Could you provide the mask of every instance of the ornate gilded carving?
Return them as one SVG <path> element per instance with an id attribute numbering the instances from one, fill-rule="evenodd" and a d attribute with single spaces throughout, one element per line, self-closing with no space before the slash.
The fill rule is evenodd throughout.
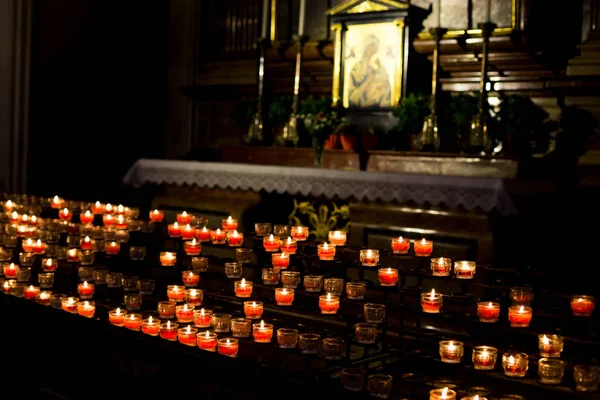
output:
<path id="1" fill-rule="evenodd" d="M 309 226 L 311 233 L 315 234 L 317 240 L 327 240 L 329 230 L 347 230 L 349 226 L 350 209 L 348 205 L 344 205 L 340 207 L 335 203 L 323 204 L 316 206 L 316 202 L 312 201 L 299 201 L 294 198 L 294 208 L 288 217 L 289 225 L 305 225 Z"/>
<path id="2" fill-rule="evenodd" d="M 384 11 L 389 10 L 389 7 L 376 3 L 369 1 L 365 1 L 346 11 L 348 14 L 357 13 L 371 12 Z"/>
<path id="3" fill-rule="evenodd" d="M 360 13 L 368 12 L 387 11 L 394 9 L 407 9 L 409 5 L 400 1 L 392 0 L 349 0 L 328 11 L 329 15 Z"/>

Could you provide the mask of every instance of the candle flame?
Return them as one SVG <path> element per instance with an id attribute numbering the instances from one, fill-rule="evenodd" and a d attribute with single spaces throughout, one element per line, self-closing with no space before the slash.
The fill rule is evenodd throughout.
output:
<path id="1" fill-rule="evenodd" d="M 201 308 L 200 313 L 201 316 L 204 316 L 205 315 L 205 311 L 204 308 Z"/>
<path id="2" fill-rule="evenodd" d="M 399 240 L 398 238 L 399 242 L 403 242 L 404 240 L 402 236 L 399 236 Z"/>
<path id="3" fill-rule="evenodd" d="M 158 215 L 159 214 L 159 210 L 157 209 L 156 208 L 153 212 L 153 214 Z"/>
<path id="4" fill-rule="evenodd" d="M 100 208 L 101 207 L 101 203 L 98 201 L 96 201 L 95 206 L 96 208 Z"/>
<path id="5" fill-rule="evenodd" d="M 11 215 L 12 219 L 17 219 L 19 215 L 16 211 L 13 211 Z"/>
<path id="6" fill-rule="evenodd" d="M 183 211 L 181 215 L 184 217 L 187 217 L 187 212 L 185 211 Z"/>
<path id="7" fill-rule="evenodd" d="M 227 223 L 231 224 L 233 221 L 232 217 L 230 215 L 227 219 Z"/>
<path id="8" fill-rule="evenodd" d="M 226 343 L 228 346 L 230 344 L 230 340 L 231 339 L 227 338 Z"/>
<path id="9" fill-rule="evenodd" d="M 303 231 L 303 227 L 302 226 L 298 226 L 297 232 L 300 233 L 304 232 Z"/>
<path id="10" fill-rule="evenodd" d="M 511 355 L 509 358 L 508 363 L 512 365 L 513 364 L 515 364 L 515 360 L 516 361 L 514 357 L 514 356 Z"/>
<path id="11" fill-rule="evenodd" d="M 256 307 L 257 303 L 256 305 L 256 301 L 253 301 L 252 306 L 255 307 Z"/>
<path id="12" fill-rule="evenodd" d="M 105 207 L 105 210 L 108 212 L 112 211 L 113 207 L 110 203 L 107 203 Z"/>
<path id="13" fill-rule="evenodd" d="M 30 285 L 29 290 L 29 291 L 33 291 L 34 289 L 33 285 Z"/>
<path id="14" fill-rule="evenodd" d="M 238 235 L 237 229 L 236 231 L 235 229 L 232 235 L 232 236 L 237 237 Z"/>
<path id="15" fill-rule="evenodd" d="M 130 314 L 130 320 L 132 320 L 132 322 L 135 318 L 134 314 Z"/>
<path id="16" fill-rule="evenodd" d="M 453 343 L 454 342 L 450 342 L 448 345 L 448 351 L 452 352 L 455 351 L 456 347 Z"/>
<path id="17" fill-rule="evenodd" d="M 152 324 L 153 320 L 152 316 L 149 316 L 148 321 L 149 324 Z"/>
<path id="18" fill-rule="evenodd" d="M 168 320 L 167 323 L 167 329 L 170 329 L 171 327 L 170 320 Z"/>
<path id="19" fill-rule="evenodd" d="M 119 223 L 123 223 L 124 222 L 124 218 L 123 215 L 118 215 L 117 219 Z"/>
<path id="20" fill-rule="evenodd" d="M 435 296 L 435 289 L 432 289 L 431 294 L 431 300 L 434 300 Z"/>
<path id="21" fill-rule="evenodd" d="M 426 243 L 427 245 L 427 242 L 425 238 L 423 238 L 421 242 L 421 244 L 425 245 Z"/>
<path id="22" fill-rule="evenodd" d="M 207 335 L 205 335 L 208 340 L 210 337 L 210 333 L 207 329 L 206 334 Z"/>
<path id="23" fill-rule="evenodd" d="M 73 304 L 75 301 L 73 297 L 69 297 L 68 299 L 68 303 L 71 304 Z"/>
<path id="24" fill-rule="evenodd" d="M 366 256 L 368 257 L 372 257 L 372 250 L 368 249 L 370 250 L 367 250 Z"/>
<path id="25" fill-rule="evenodd" d="M 59 197 L 55 195 L 53 199 L 54 204 L 55 203 L 59 203 L 60 202 L 60 198 Z"/>
<path id="26" fill-rule="evenodd" d="M 264 324 L 265 326 L 264 321 L 265 320 L 261 320 L 260 327 L 260 328 L 264 328 Z"/>
<path id="27" fill-rule="evenodd" d="M 545 334 L 542 339 L 543 344 L 547 345 L 549 344 L 549 340 L 547 336 Z"/>
<path id="28" fill-rule="evenodd" d="M 245 278 L 242 278 L 241 283 L 240 287 L 241 285 L 242 287 L 246 285 L 246 283 Z"/>
<path id="29" fill-rule="evenodd" d="M 577 299 L 578 304 L 579 303 L 581 303 L 585 300 L 584 299 L 580 297 L 580 298 Z"/>
<path id="30" fill-rule="evenodd" d="M 273 242 L 274 241 L 274 237 L 273 234 L 270 234 L 269 239 L 270 242 Z"/>
<path id="31" fill-rule="evenodd" d="M 84 242 L 88 243 L 89 241 L 90 243 L 90 239 L 91 240 L 89 236 L 87 236 L 84 238 Z"/>
<path id="32" fill-rule="evenodd" d="M 331 300 L 331 293 L 327 293 L 327 299 L 328 301 Z"/>
<path id="33" fill-rule="evenodd" d="M 484 349 L 481 354 L 481 358 L 484 358 L 485 359 L 489 357 L 489 353 L 488 351 Z"/>
<path id="34" fill-rule="evenodd" d="M 5 281 L 3 285 L 5 289 L 6 288 L 9 288 L 10 286 L 9 282 L 7 281 Z"/>
<path id="35" fill-rule="evenodd" d="M 491 302 L 489 302 L 488 306 L 489 308 L 493 308 L 493 303 Z"/>
<path id="36" fill-rule="evenodd" d="M 334 236 L 337 240 L 338 239 L 341 237 L 340 231 L 336 231 L 334 232 Z"/>
<path id="37" fill-rule="evenodd" d="M 190 224 L 186 224 L 184 229 L 187 231 L 191 230 L 191 228 Z"/>
<path id="38" fill-rule="evenodd" d="M 33 240 L 30 238 L 29 237 L 26 241 L 27 246 L 28 245 L 32 245 L 33 244 Z"/>
<path id="39" fill-rule="evenodd" d="M 64 208 L 63 211 L 63 213 L 65 216 L 69 214 L 69 210 L 66 208 Z"/>
<path id="40" fill-rule="evenodd" d="M 178 229 L 179 227 L 179 226 L 178 222 L 174 222 L 173 224 L 173 228 Z"/>
<path id="41" fill-rule="evenodd" d="M 281 292 L 281 294 L 286 295 L 287 294 L 287 290 L 288 289 L 284 288 L 283 289 Z"/>
<path id="42" fill-rule="evenodd" d="M 196 289 L 191 289 L 190 291 L 190 295 L 192 296 L 196 296 L 197 294 L 197 293 Z"/>
<path id="43" fill-rule="evenodd" d="M 108 214 L 110 215 L 106 215 L 106 220 L 108 221 L 112 221 L 113 218 L 112 215 Z"/>
<path id="44" fill-rule="evenodd" d="M 323 245 L 323 249 L 326 250 L 328 250 L 328 245 L 326 241 Z"/>
<path id="45" fill-rule="evenodd" d="M 188 324 L 186 333 L 189 334 L 191 333 L 191 326 L 189 325 Z"/>
<path id="46" fill-rule="evenodd" d="M 479 396 L 477 395 L 475 395 L 474 400 L 479 400 Z"/>
<path id="47" fill-rule="evenodd" d="M 287 243 L 288 245 L 292 244 L 292 238 L 290 237 L 287 238 Z"/>
<path id="48" fill-rule="evenodd" d="M 10 200 L 9 199 L 6 203 L 7 208 L 8 207 L 12 207 L 13 205 L 12 201 Z"/>
<path id="49" fill-rule="evenodd" d="M 443 388 L 442 392 L 442 396 L 447 396 L 449 388 L 448 390 L 448 387 L 444 387 L 446 388 Z"/>
<path id="50" fill-rule="evenodd" d="M 221 234 L 221 232 L 220 228 L 217 228 L 216 232 L 217 234 Z"/>
<path id="51" fill-rule="evenodd" d="M 87 308 L 90 306 L 88 301 L 85 301 L 84 303 L 84 307 Z"/>
<path id="52" fill-rule="evenodd" d="M 187 304 L 184 304 L 183 310 L 186 311 L 188 310 L 188 308 Z"/>
<path id="53" fill-rule="evenodd" d="M 21 217 L 22 222 L 27 222 L 29 218 L 28 215 L 24 214 Z"/>
<path id="54" fill-rule="evenodd" d="M 524 306 L 521 306 L 519 310 L 519 313 L 524 313 L 525 311 Z"/>
<path id="55" fill-rule="evenodd" d="M 389 267 L 387 273 L 390 274 L 392 273 L 392 271 L 391 267 Z"/>
<path id="56" fill-rule="evenodd" d="M 12 263 L 9 265 L 9 269 L 15 269 L 16 268 L 14 263 Z"/>
<path id="57" fill-rule="evenodd" d="M 202 233 L 203 231 L 204 233 L 209 231 L 208 230 L 206 227 L 203 227 L 202 229 Z"/>
<path id="58" fill-rule="evenodd" d="M 37 222 L 37 217 L 35 216 L 31 216 L 30 221 L 33 223 Z"/>
<path id="59" fill-rule="evenodd" d="M 120 213 L 124 212 L 124 206 L 121 204 L 119 204 L 117 208 L 117 211 Z"/>
<path id="60" fill-rule="evenodd" d="M 120 308 L 117 308 L 115 314 L 117 315 L 121 315 L 121 311 Z"/>
<path id="61" fill-rule="evenodd" d="M 84 280 L 83 287 L 87 287 L 86 288 L 88 287 L 88 283 L 89 282 L 85 281 Z"/>

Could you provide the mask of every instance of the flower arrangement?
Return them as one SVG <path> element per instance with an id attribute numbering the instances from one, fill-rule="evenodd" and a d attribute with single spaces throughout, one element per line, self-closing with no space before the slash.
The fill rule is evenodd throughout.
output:
<path id="1" fill-rule="evenodd" d="M 301 114 L 297 117 L 301 119 L 305 128 L 312 137 L 324 141 L 343 121 L 343 119 L 339 117 L 337 112 L 333 111 L 327 112 L 320 112 L 317 114 Z"/>

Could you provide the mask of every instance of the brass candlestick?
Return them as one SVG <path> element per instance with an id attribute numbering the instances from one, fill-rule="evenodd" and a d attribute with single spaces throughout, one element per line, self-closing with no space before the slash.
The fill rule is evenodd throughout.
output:
<path id="1" fill-rule="evenodd" d="M 489 57 L 489 39 L 497 26 L 496 24 L 489 22 L 477 25 L 482 31 L 482 49 L 481 72 L 479 95 L 479 111 L 475 121 L 472 125 L 469 141 L 470 153 L 482 153 L 491 154 L 493 144 L 488 131 L 488 89 L 487 85 L 488 81 Z"/>
<path id="2" fill-rule="evenodd" d="M 303 48 L 309 37 L 305 35 L 299 36 L 297 35 L 293 37 L 297 45 L 296 66 L 295 70 L 294 93 L 291 114 L 283 129 L 281 136 L 278 137 L 278 143 L 283 146 L 291 145 L 295 147 L 299 141 L 298 126 L 298 121 L 297 117 L 299 105 L 299 95 L 301 75 L 302 59 Z"/>
<path id="3" fill-rule="evenodd" d="M 440 43 L 443 36 L 448 30 L 439 27 L 437 28 L 431 28 L 429 31 L 435 41 L 435 45 L 433 53 L 432 85 L 430 107 L 430 113 L 424 123 L 422 131 L 415 139 L 414 146 L 421 151 L 439 151 L 440 142 L 438 122 L 439 108 L 439 83 L 440 61 Z"/>
<path id="4" fill-rule="evenodd" d="M 263 121 L 263 102 L 264 86 L 265 62 L 266 48 L 269 42 L 266 38 L 259 38 L 258 43 L 260 53 L 259 58 L 258 84 L 257 105 L 257 111 L 252 118 L 248 133 L 245 138 L 246 144 L 259 144 L 264 140 L 263 131 L 264 126 Z"/>

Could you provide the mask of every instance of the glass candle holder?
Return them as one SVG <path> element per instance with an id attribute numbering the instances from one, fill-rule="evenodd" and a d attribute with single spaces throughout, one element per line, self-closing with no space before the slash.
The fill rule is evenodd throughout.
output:
<path id="1" fill-rule="evenodd" d="M 229 262 L 224 264 L 224 269 L 226 277 L 232 279 L 238 279 L 242 277 L 243 269 L 243 265 L 237 262 Z"/>
<path id="2" fill-rule="evenodd" d="M 294 298 L 294 289 L 288 288 L 276 288 L 275 291 L 275 296 L 276 304 L 279 306 L 291 306 L 293 302 Z"/>
<path id="3" fill-rule="evenodd" d="M 39 273 L 38 276 L 38 281 L 41 288 L 45 289 L 52 288 L 54 285 L 54 273 Z"/>
<path id="4" fill-rule="evenodd" d="M 29 282 L 31 279 L 31 268 L 27 267 L 19 267 L 16 271 L 16 278 L 17 282 Z"/>
<path id="5" fill-rule="evenodd" d="M 400 236 L 399 238 L 393 238 L 391 241 L 391 247 L 394 254 L 407 254 L 409 250 L 410 246 L 410 241 Z"/>
<path id="6" fill-rule="evenodd" d="M 189 256 L 197 256 L 201 253 L 202 249 L 201 247 L 201 243 L 194 238 L 193 240 L 185 241 L 183 244 L 184 252 Z"/>
<path id="7" fill-rule="evenodd" d="M 10 293 L 12 286 L 16 285 L 17 284 L 16 280 L 10 279 L 8 280 L 4 280 L 2 284 L 2 289 L 4 293 L 9 294 L 11 294 Z M 61 306 L 57 307 L 60 308 L 60 307 Z"/>
<path id="8" fill-rule="evenodd" d="M 211 241 L 211 231 L 205 227 L 201 228 L 203 229 L 197 229 L 196 234 L 196 239 L 200 242 L 206 242 Z"/>
<path id="9" fill-rule="evenodd" d="M 182 279 L 184 286 L 189 287 L 195 287 L 199 284 L 200 277 L 199 273 L 196 272 L 192 270 L 187 270 L 189 271 L 183 271 L 182 274 Z"/>
<path id="10" fill-rule="evenodd" d="M 122 278 L 123 277 L 122 273 L 116 272 L 111 272 L 107 274 L 106 279 L 107 287 L 110 288 L 121 288 Z"/>
<path id="11" fill-rule="evenodd" d="M 106 285 L 106 279 L 108 274 L 108 270 L 99 270 L 95 269 L 92 273 L 92 280 L 94 281 L 95 285 Z"/>
<path id="12" fill-rule="evenodd" d="M 24 287 L 23 293 L 23 297 L 27 300 L 35 300 L 37 296 L 40 291 L 40 287 L 31 285 Z"/>
<path id="13" fill-rule="evenodd" d="M 497 359 L 497 355 L 498 351 L 495 347 L 487 346 L 477 346 L 473 348 L 472 356 L 472 360 L 474 364 L 474 368 L 478 370 L 493 370 Z"/>
<path id="14" fill-rule="evenodd" d="M 77 304 L 79 300 L 77 297 L 66 297 L 62 299 L 61 304 L 62 310 L 71 313 L 77 313 Z"/>
<path id="15" fill-rule="evenodd" d="M 141 329 L 143 333 L 152 336 L 158 336 L 160 329 L 160 320 L 151 316 L 147 318 L 142 319 L 142 322 Z"/>
<path id="16" fill-rule="evenodd" d="M 227 238 L 228 246 L 233 247 L 238 247 L 242 246 L 244 238 L 244 234 L 235 230 L 232 232 L 228 232 L 227 234 Z"/>
<path id="17" fill-rule="evenodd" d="M 194 308 L 193 306 L 189 306 L 188 304 L 183 304 L 185 305 L 177 305 L 175 310 L 175 314 L 177 319 L 177 322 L 182 323 L 189 323 L 193 322 Z"/>
<path id="18" fill-rule="evenodd" d="M 372 344 L 376 342 L 377 332 L 377 325 L 369 323 L 356 323 L 355 326 L 355 332 L 354 336 L 356 341 L 363 344 Z"/>
<path id="19" fill-rule="evenodd" d="M 254 342 L 259 343 L 270 343 L 272 339 L 273 333 L 273 325 L 264 323 L 262 320 L 261 323 L 256 323 L 252 325 Z"/>
<path id="20" fill-rule="evenodd" d="M 48 243 L 46 246 L 46 250 L 45 255 L 48 257 L 57 257 L 58 253 L 58 245 L 53 243 Z"/>
<path id="21" fill-rule="evenodd" d="M 385 318 L 386 313 L 384 304 L 372 303 L 366 303 L 363 307 L 363 311 L 365 319 L 369 323 L 383 323 Z"/>
<path id="22" fill-rule="evenodd" d="M 78 284 L 77 289 L 79 297 L 79 298 L 84 299 L 89 299 L 93 298 L 95 290 L 95 286 L 93 283 L 89 283 L 86 281 L 82 282 L 84 283 Z"/>
<path id="23" fill-rule="evenodd" d="M 342 384 L 344 389 L 357 392 L 362 390 L 364 386 L 365 376 L 365 371 L 359 368 L 342 368 L 340 375 Z"/>
<path id="24" fill-rule="evenodd" d="M 225 231 L 222 231 L 219 229 L 215 230 L 211 230 L 210 232 L 210 236 L 211 242 L 213 245 L 218 245 L 225 244 L 227 240 L 227 235 Z"/>
<path id="25" fill-rule="evenodd" d="M 504 371 L 505 375 L 511 377 L 523 377 L 526 375 L 529 365 L 528 359 L 528 355 L 524 353 L 512 352 L 508 352 L 503 354 L 502 359 L 502 364 Z"/>
<path id="26" fill-rule="evenodd" d="M 305 275 L 304 277 L 303 284 L 305 291 L 308 292 L 317 293 L 322 291 L 323 283 L 323 278 L 322 276 L 312 275 Z"/>
<path id="27" fill-rule="evenodd" d="M 176 223 L 170 224 L 167 227 L 167 232 L 169 237 L 173 238 L 177 238 L 181 237 L 181 228 L 179 222 L 174 222 Z"/>
<path id="28" fill-rule="evenodd" d="M 54 258 L 44 258 L 42 261 L 42 269 L 46 272 L 55 272 L 58 267 L 58 259 Z"/>
<path id="29" fill-rule="evenodd" d="M 454 364 L 460 363 L 462 359 L 464 351 L 464 346 L 463 342 L 451 340 L 445 341 L 439 341 L 439 353 L 441 357 L 441 361 L 445 363 L 449 363 Z"/>
<path id="30" fill-rule="evenodd" d="M 136 293 L 132 293 L 128 294 L 124 294 L 124 303 L 126 308 L 128 312 L 134 311 L 138 311 L 141 309 L 142 305 L 142 294 Z"/>
<path id="31" fill-rule="evenodd" d="M 359 259 L 363 266 L 372 267 L 377 266 L 379 262 L 379 250 L 367 249 L 365 250 L 360 250 L 360 252 Z"/>
<path id="32" fill-rule="evenodd" d="M 80 254 L 80 264 L 84 266 L 86 266 L 93 265 L 95 261 L 95 253 L 92 251 L 81 251 Z"/>
<path id="33" fill-rule="evenodd" d="M 62 307 L 62 302 L 63 300 L 66 296 L 62 294 L 52 294 L 50 298 L 50 306 L 53 308 L 57 309 L 61 309 Z"/>
<path id="34" fill-rule="evenodd" d="M 324 243 L 322 244 L 317 245 L 317 253 L 320 260 L 325 261 L 330 260 L 334 260 L 335 255 L 336 251 L 336 246 L 332 244 Z"/>
<path id="35" fill-rule="evenodd" d="M 41 291 L 37 294 L 36 299 L 37 303 L 45 306 L 49 306 L 52 293 L 51 291 Z"/>
<path id="36" fill-rule="evenodd" d="M 237 248 L 236 251 L 236 261 L 241 264 L 249 264 L 253 262 L 253 249 L 249 248 Z"/>
<path id="37" fill-rule="evenodd" d="M 134 292 L 138 290 L 138 286 L 139 278 L 136 276 L 124 276 L 122 279 L 122 287 L 125 292 Z"/>
<path id="38" fill-rule="evenodd" d="M 143 261 L 145 258 L 147 253 L 147 249 L 145 247 L 139 246 L 131 246 L 130 248 L 130 252 L 129 252 L 131 260 L 136 261 Z"/>
<path id="39" fill-rule="evenodd" d="M 19 268 L 16 264 L 12 263 L 8 264 L 8 263 L 3 265 L 3 269 L 4 277 L 7 279 L 16 279 L 16 275 L 17 271 Z"/>
<path id="40" fill-rule="evenodd" d="M 541 357 L 548 358 L 559 358 L 563 350 L 563 337 L 559 335 L 553 334 L 539 334 L 538 337 L 538 345 Z"/>
<path id="41" fill-rule="evenodd" d="M 196 236 L 197 231 L 195 226 L 192 226 L 188 224 L 181 226 L 181 238 L 184 240 L 188 241 L 195 238 Z M 184 248 L 185 250 L 185 246 L 184 244 Z"/>
<path id="42" fill-rule="evenodd" d="M 178 213 L 176 216 L 176 219 L 177 223 L 182 225 L 191 224 L 193 215 L 187 212 L 188 211 L 183 211 L 182 213 Z"/>
<path id="43" fill-rule="evenodd" d="M 387 286 L 392 287 L 397 285 L 399 277 L 399 273 L 397 269 L 391 268 L 380 268 L 378 271 L 379 282 L 381 286 Z"/>
<path id="44" fill-rule="evenodd" d="M 420 257 L 428 257 L 431 255 L 433 248 L 433 242 L 429 240 L 427 240 L 423 238 L 422 240 L 414 242 L 413 247 L 415 256 Z"/>
<path id="45" fill-rule="evenodd" d="M 162 210 L 155 209 L 149 213 L 149 217 L 152 222 L 160 223 L 161 222 L 164 220 L 164 215 L 165 217 L 164 211 Z"/>
<path id="46" fill-rule="evenodd" d="M 477 302 L 477 313 L 480 322 L 487 323 L 493 323 L 497 322 L 500 314 L 500 303 L 492 302 Z"/>
<path id="47" fill-rule="evenodd" d="M 546 358 L 541 358 L 538 362 L 538 374 L 540 379 L 540 383 L 547 384 L 556 385 L 561 383 L 563 378 L 564 374 L 565 363 L 561 360 Z"/>
<path id="48" fill-rule="evenodd" d="M 294 288 L 294 289 L 298 287 L 301 279 L 300 272 L 294 271 L 282 271 L 281 274 L 281 282 L 284 288 L 285 287 L 290 288 Z"/>
<path id="49" fill-rule="evenodd" d="M 18 283 L 18 282 L 10 286 L 9 293 L 13 296 L 20 298 L 24 297 L 25 286 L 27 286 L 23 283 Z"/>
<path id="50" fill-rule="evenodd" d="M 104 250 L 106 255 L 117 255 L 120 251 L 121 244 L 117 241 L 106 241 Z"/>
<path id="51" fill-rule="evenodd" d="M 368 390 L 370 395 L 374 397 L 386 399 L 391 395 L 393 379 L 391 375 L 383 374 L 375 374 L 368 376 L 367 380 L 367 384 Z"/>
<path id="52" fill-rule="evenodd" d="M 533 289 L 526 287 L 511 287 L 510 290 L 510 297 L 513 305 L 530 305 L 533 298 Z"/>
<path id="53" fill-rule="evenodd" d="M 167 288 L 167 296 L 170 301 L 181 302 L 185 301 L 185 287 L 180 285 L 168 285 Z"/>
<path id="54" fill-rule="evenodd" d="M 223 230 L 227 232 L 236 230 L 238 227 L 238 220 L 233 218 L 230 215 L 227 219 L 223 219 L 222 221 L 222 225 L 221 226 Z"/>
<path id="55" fill-rule="evenodd" d="M 186 289 L 185 292 L 185 300 L 186 304 L 193 306 L 201 306 L 203 301 L 203 290 L 199 289 Z"/>
<path id="56" fill-rule="evenodd" d="M 68 262 L 77 262 L 79 253 L 76 249 L 69 249 L 66 247 L 62 246 L 58 246 L 56 250 L 56 258 L 59 260 L 68 260 L 68 256 L 71 256 L 71 260 L 74 260 Z M 69 250 L 73 250 L 73 251 L 69 253 Z"/>
<path id="57" fill-rule="evenodd" d="M 262 276 L 263 284 L 268 285 L 276 285 L 279 283 L 280 275 L 280 270 L 275 268 L 266 268 L 262 269 Z"/>
<path id="58" fill-rule="evenodd" d="M 253 288 L 253 284 L 251 281 L 247 281 L 243 278 L 242 280 L 234 282 L 234 288 L 235 296 L 239 298 L 247 298 L 251 297 Z"/>
<path id="59" fill-rule="evenodd" d="M 179 328 L 178 331 L 178 341 L 182 344 L 189 346 L 195 347 L 197 342 L 197 337 L 198 329 L 189 325 L 187 327 Z"/>
<path id="60" fill-rule="evenodd" d="M 319 296 L 319 307 L 321 311 L 321 314 L 336 314 L 338 310 L 340 305 L 340 301 L 338 296 L 332 295 L 330 292 L 326 295 Z"/>
<path id="61" fill-rule="evenodd" d="M 222 338 L 217 340 L 217 345 L 218 353 L 225 356 L 233 357 L 237 357 L 239 349 L 239 340 L 235 338 Z"/>
<path id="62" fill-rule="evenodd" d="M 128 230 L 126 229 L 117 229 L 115 232 L 115 241 L 119 243 L 120 244 L 126 243 L 129 241 L 130 235 Z"/>
<path id="63" fill-rule="evenodd" d="M 297 240 L 288 235 L 287 239 L 281 241 L 280 248 L 281 251 L 288 254 L 296 254 L 297 250 Z"/>
<path id="64" fill-rule="evenodd" d="M 192 257 L 191 260 L 191 264 L 192 270 L 198 273 L 205 272 L 208 270 L 209 263 L 209 259 L 206 257 Z"/>
<path id="65" fill-rule="evenodd" d="M 77 307 L 77 311 L 78 315 L 88 318 L 93 318 L 95 311 L 96 307 L 95 306 L 95 302 L 90 300 L 85 300 L 87 301 L 82 301 L 78 302 Z"/>
<path id="66" fill-rule="evenodd" d="M 426 313 L 440 313 L 441 308 L 443 303 L 443 298 L 442 294 L 434 292 L 436 291 L 432 289 L 432 292 L 425 292 L 421 294 L 421 302 L 422 311 Z"/>
<path id="67" fill-rule="evenodd" d="M 298 241 L 306 241 L 309 235 L 309 231 L 308 227 L 299 225 L 301 226 L 292 226 L 290 232 L 291 237 Z"/>
<path id="68" fill-rule="evenodd" d="M 473 261 L 458 261 L 454 263 L 454 271 L 456 279 L 473 279 L 476 269 L 476 263 Z"/>
<path id="69" fill-rule="evenodd" d="M 217 342 L 218 335 L 215 333 L 207 330 L 202 332 L 197 333 L 196 339 L 198 347 L 202 350 L 213 352 L 217 351 L 216 350 Z"/>
<path id="70" fill-rule="evenodd" d="M 347 232 L 343 231 L 336 230 L 334 231 L 329 231 L 328 236 L 328 242 L 337 246 L 345 246 L 347 239 Z"/>
<path id="71" fill-rule="evenodd" d="M 443 388 L 440 388 L 434 389 L 429 392 L 430 394 L 429 400 L 456 400 L 456 396 L 457 396 L 456 392 L 452 390 L 447 387 Z"/>
<path id="72" fill-rule="evenodd" d="M 290 227 L 287 225 L 275 224 L 273 227 L 273 234 L 276 236 L 282 237 L 286 237 L 290 235 Z"/>
<path id="73" fill-rule="evenodd" d="M 317 354 L 319 350 L 320 345 L 320 341 L 321 335 L 312 333 L 302 333 L 304 334 L 299 334 L 298 339 L 298 348 L 302 354 Z"/>
<path id="74" fill-rule="evenodd" d="M 342 278 L 327 278 L 325 279 L 324 280 L 324 291 L 327 293 L 331 293 L 332 295 L 341 296 L 343 292 L 344 286 L 344 282 Z"/>
<path id="75" fill-rule="evenodd" d="M 595 299 L 593 296 L 581 295 L 572 296 L 570 305 L 574 316 L 591 316 L 594 310 L 595 306 Z"/>
<path id="76" fill-rule="evenodd" d="M 328 360 L 338 360 L 343 359 L 346 349 L 346 345 L 343 339 L 336 338 L 325 338 L 322 340 L 321 351 L 321 358 Z"/>
<path id="77" fill-rule="evenodd" d="M 264 246 L 266 252 L 277 252 L 279 249 L 281 242 L 280 238 L 271 234 L 271 235 L 267 237 L 263 237 L 263 248 Z"/>
<path id="78" fill-rule="evenodd" d="M 452 260 L 449 258 L 442 257 L 438 258 L 431 258 L 431 270 L 433 276 L 449 276 L 451 270 L 452 264 Z"/>
<path id="79" fill-rule="evenodd" d="M 171 341 L 176 341 L 178 336 L 178 332 L 179 324 L 169 320 L 165 323 L 160 324 L 159 336 L 163 339 L 165 339 Z"/>
<path id="80" fill-rule="evenodd" d="M 290 263 L 290 257 L 288 253 L 273 253 L 271 257 L 272 261 L 273 268 L 284 269 L 288 268 Z"/>
<path id="81" fill-rule="evenodd" d="M 201 328 L 207 328 L 211 326 L 212 322 L 212 314 L 213 314 L 212 310 L 210 310 L 202 308 L 203 309 L 198 310 L 194 310 L 194 314 L 193 321 L 195 326 Z"/>
<path id="82" fill-rule="evenodd" d="M 270 235 L 272 230 L 272 226 L 271 223 L 255 223 L 255 234 L 259 237 L 269 236 Z"/>
<path id="83" fill-rule="evenodd" d="M 529 327 L 532 317 L 532 308 L 527 306 L 520 306 L 517 305 L 509 307 L 508 317 L 511 327 L 520 328 Z"/>
<path id="84" fill-rule="evenodd" d="M 154 279 L 139 279 L 137 283 L 137 287 L 140 294 L 146 295 L 150 295 L 154 293 L 155 287 L 155 283 Z"/>
<path id="85" fill-rule="evenodd" d="M 600 383 L 600 367 L 592 365 L 581 364 L 574 367 L 574 380 L 576 384 L 576 390 L 588 392 L 597 391 Z"/>
<path id="86" fill-rule="evenodd" d="M 363 300 L 366 293 L 366 283 L 362 282 L 347 282 L 346 285 L 346 294 L 348 299 L 357 300 Z"/>
<path id="87" fill-rule="evenodd" d="M 166 267 L 172 267 L 176 265 L 177 259 L 176 253 L 170 252 L 160 252 L 159 259 L 161 266 Z"/>
<path id="88" fill-rule="evenodd" d="M 35 260 L 35 255 L 32 253 L 19 253 L 19 259 L 20 265 L 28 267 L 32 266 Z"/>
<path id="89" fill-rule="evenodd" d="M 298 342 L 298 330 L 290 328 L 281 328 L 277 330 L 277 341 L 280 348 L 287 348 L 287 349 L 296 347 Z"/>
<path id="90" fill-rule="evenodd" d="M 94 270 L 96 270 L 92 267 L 86 266 L 80 266 L 82 267 L 78 267 L 78 277 L 80 282 L 85 282 L 85 281 L 89 282 L 93 282 L 94 280 Z"/>
<path id="91" fill-rule="evenodd" d="M 231 331 L 233 337 L 249 337 L 251 329 L 251 320 L 244 318 L 233 318 L 231 321 Z"/>
<path id="92" fill-rule="evenodd" d="M 257 301 L 246 301 L 243 303 L 244 311 L 245 315 L 247 319 L 260 319 L 262 316 L 264 307 L 263 302 Z"/>
<path id="93" fill-rule="evenodd" d="M 231 314 L 219 313 L 212 314 L 211 324 L 214 331 L 220 333 L 229 332 L 231 323 Z"/>
<path id="94" fill-rule="evenodd" d="M 175 317 L 175 312 L 177 303 L 174 301 L 159 301 L 157 307 L 157 311 L 160 319 L 171 319 Z"/>

